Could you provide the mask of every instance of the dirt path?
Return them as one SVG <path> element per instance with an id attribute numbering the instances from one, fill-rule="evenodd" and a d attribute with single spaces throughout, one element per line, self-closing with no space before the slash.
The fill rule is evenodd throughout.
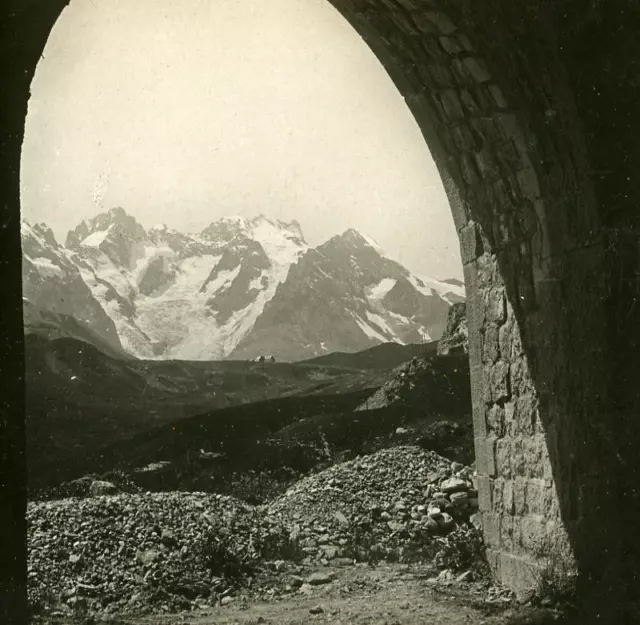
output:
<path id="1" fill-rule="evenodd" d="M 238 597 L 226 606 L 205 609 L 187 614 L 147 617 L 121 621 L 129 625 L 300 625 L 328 623 L 335 625 L 506 625 L 510 623 L 539 623 L 535 615 L 522 609 L 483 603 L 487 591 L 471 585 L 456 585 L 444 590 L 427 581 L 429 572 L 418 567 L 384 566 L 379 568 L 353 567 L 338 569 L 321 569 L 321 573 L 332 573 L 336 576 L 331 583 L 310 587 L 306 583 L 301 589 L 272 600 L 254 600 Z"/>

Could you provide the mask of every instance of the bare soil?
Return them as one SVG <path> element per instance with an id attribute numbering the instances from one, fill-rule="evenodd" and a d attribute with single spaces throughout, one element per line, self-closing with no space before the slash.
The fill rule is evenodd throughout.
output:
<path id="1" fill-rule="evenodd" d="M 556 622 L 559 616 L 550 611 L 532 609 L 509 603 L 488 603 L 486 584 L 453 584 L 447 588 L 434 585 L 429 568 L 424 566 L 388 565 L 374 568 L 362 565 L 342 568 L 321 567 L 322 573 L 333 572 L 335 576 L 334 582 L 310 588 L 306 585 L 286 595 L 269 600 L 244 597 L 237 597 L 228 605 L 188 613 L 117 620 L 118 625 L 300 625 L 328 623 L 335 625 L 509 625 L 542 624 Z"/>

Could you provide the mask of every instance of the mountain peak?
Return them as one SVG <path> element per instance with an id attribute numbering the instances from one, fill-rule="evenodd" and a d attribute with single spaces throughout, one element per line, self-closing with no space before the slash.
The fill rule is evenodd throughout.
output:
<path id="1" fill-rule="evenodd" d="M 362 233 L 354 228 L 349 228 L 339 235 L 336 235 L 333 239 L 351 244 L 355 244 L 359 246 L 367 246 L 373 248 L 380 254 L 384 255 L 381 247 L 376 241 L 367 235 Z"/>
<path id="2" fill-rule="evenodd" d="M 124 231 L 138 238 L 143 237 L 147 234 L 144 229 L 137 221 L 134 217 L 129 215 L 122 207 L 118 206 L 112 208 L 89 219 L 85 219 L 73 230 L 68 233 L 65 245 L 68 247 L 75 247 L 83 243 L 93 246 L 99 245 L 113 227 L 117 227 L 120 232 Z M 92 237 L 91 241 L 87 242 L 91 235 Z"/>
<path id="3" fill-rule="evenodd" d="M 291 240 L 297 240 L 301 245 L 306 245 L 300 224 L 295 220 L 288 222 L 270 219 L 261 213 L 251 218 L 246 218 L 238 215 L 221 217 L 202 230 L 200 236 L 211 241 L 227 242 L 237 236 L 241 235 L 251 238 L 261 238 L 275 236 L 279 238 L 284 237 Z"/>

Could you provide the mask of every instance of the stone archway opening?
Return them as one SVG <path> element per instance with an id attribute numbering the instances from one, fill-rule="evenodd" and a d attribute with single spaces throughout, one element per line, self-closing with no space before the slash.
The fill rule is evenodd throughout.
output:
<path id="1" fill-rule="evenodd" d="M 629 203 L 636 195 L 632 189 L 616 204 L 612 188 L 600 180 L 608 131 L 618 138 L 623 156 L 612 155 L 615 171 L 630 171 L 629 156 L 638 152 L 628 133 L 603 120 L 603 113 L 586 94 L 584 78 L 571 75 L 578 63 L 563 47 L 584 48 L 590 32 L 613 29 L 614 18 L 586 17 L 583 30 L 568 33 L 550 3 L 525 2 L 517 5 L 496 0 L 479 5 L 461 0 L 330 0 L 375 52 L 407 101 L 427 141 L 446 186 L 460 240 L 468 299 L 474 424 L 484 530 L 492 566 L 499 580 L 516 589 L 528 587 L 536 570 L 552 557 L 562 562 L 575 558 L 583 587 L 591 590 L 597 615 L 606 620 L 615 610 L 624 610 L 623 593 L 632 592 L 637 541 L 624 533 L 626 523 L 639 508 L 633 484 L 638 472 L 633 443 L 639 440 L 637 424 L 630 419 L 639 404 L 632 371 L 637 371 L 637 331 L 621 327 L 636 320 L 638 260 L 637 219 Z M 13 77 L 13 125 L 22 130 L 30 80 L 49 31 L 65 2 L 49 2 L 45 13 L 22 12 L 13 16 L 20 28 L 33 34 L 18 47 L 23 75 Z M 6 249 L 19 254 L 19 164 L 21 131 L 2 148 L 15 165 L 9 182 L 13 225 L 5 230 Z M 5 418 L 8 466 L 19 474 L 23 427 L 13 418 Z M 9 333 L 20 329 L 19 273 L 6 270 L 16 284 L 15 314 L 3 329 L 4 344 L 20 363 L 21 347 Z M 19 382 L 10 401 L 20 411 L 23 390 Z M 5 486 L 5 491 L 23 497 L 22 486 Z M 25 559 L 17 544 L 13 560 L 21 566 Z M 626 357 L 626 366 L 616 365 L 614 355 Z M 25 528 L 13 514 L 17 533 Z M 629 110 L 629 102 L 620 100 L 621 111 Z"/>
<path id="2" fill-rule="evenodd" d="M 563 32 L 560 16 L 547 5 L 506 6 L 500 3 L 475 4 L 454 0 L 416 2 L 412 0 L 337 0 L 332 2 L 369 44 L 401 91 L 420 126 L 444 180 L 459 236 L 467 291 L 474 426 L 484 530 L 491 565 L 498 579 L 520 592 L 534 583 L 541 570 L 577 568 L 580 588 L 624 594 L 622 579 L 630 581 L 631 561 L 624 556 L 620 511 L 603 520 L 601 511 L 619 506 L 623 472 L 631 471 L 632 459 L 618 452 L 615 418 L 630 418 L 608 404 L 612 372 L 610 347 L 611 289 L 607 237 L 598 203 L 603 201 L 594 172 L 593 134 L 585 134 L 590 112 L 577 110 L 582 96 L 569 73 L 577 64 L 567 51 L 581 35 Z M 637 261 L 614 261 L 623 282 Z M 592 614 L 604 615 L 608 608 L 599 605 Z"/>

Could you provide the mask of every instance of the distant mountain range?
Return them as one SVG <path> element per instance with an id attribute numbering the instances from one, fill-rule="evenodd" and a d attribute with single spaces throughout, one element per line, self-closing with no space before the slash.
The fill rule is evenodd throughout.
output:
<path id="1" fill-rule="evenodd" d="M 65 244 L 59 244 L 46 224 L 22 223 L 25 332 L 79 338 L 115 355 L 151 359 L 210 360 L 254 358 L 262 354 L 272 354 L 280 361 L 302 360 L 337 351 L 352 353 L 386 342 L 408 344 L 439 339 L 444 329 L 451 304 L 464 300 L 464 285 L 456 279 L 441 281 L 414 274 L 388 257 L 370 237 L 351 229 L 314 248 L 307 245 L 299 224 L 271 220 L 261 215 L 253 219 L 230 217 L 217 220 L 198 234 L 185 234 L 161 225 L 147 230 L 121 208 L 114 208 L 80 224 L 68 234 Z"/>

